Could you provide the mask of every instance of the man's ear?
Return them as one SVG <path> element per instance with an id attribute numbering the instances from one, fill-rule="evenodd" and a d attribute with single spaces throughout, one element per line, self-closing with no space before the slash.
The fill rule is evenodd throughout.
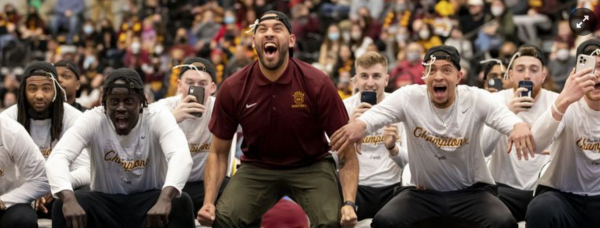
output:
<path id="1" fill-rule="evenodd" d="M 294 48 L 296 43 L 296 38 L 294 34 L 291 34 L 289 40 L 289 48 Z"/>

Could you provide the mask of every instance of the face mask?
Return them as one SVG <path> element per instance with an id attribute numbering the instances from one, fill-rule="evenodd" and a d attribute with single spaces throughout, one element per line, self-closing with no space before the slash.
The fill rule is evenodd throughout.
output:
<path id="1" fill-rule="evenodd" d="M 156 52 L 154 53 L 158 55 L 162 54 L 164 48 L 162 47 L 164 46 L 159 46 L 161 45 L 157 46 L 156 45 L 154 52 Z"/>
<path id="2" fill-rule="evenodd" d="M 561 49 L 557 51 L 556 56 L 558 60 L 564 61 L 568 59 L 569 57 L 569 50 L 565 49 Z"/>
<path id="3" fill-rule="evenodd" d="M 135 42 L 131 44 L 131 49 L 134 54 L 140 53 L 139 52 L 141 47 L 139 42 Z"/>
<path id="4" fill-rule="evenodd" d="M 225 16 L 224 22 L 227 24 L 233 24 L 235 22 L 235 18 L 231 16 L 227 16 L 226 18 Z"/>
<path id="5" fill-rule="evenodd" d="M 504 8 L 502 7 L 491 7 L 491 11 L 492 15 L 496 16 L 497 17 L 501 15 L 504 11 Z"/>
<path id="6" fill-rule="evenodd" d="M 396 40 L 397 42 L 401 42 L 406 40 L 406 35 L 404 34 L 397 34 L 396 36 Z"/>
<path id="7" fill-rule="evenodd" d="M 426 40 L 429 39 L 430 34 L 429 30 L 423 30 L 419 31 L 419 36 L 422 40 Z"/>
<path id="8" fill-rule="evenodd" d="M 85 34 L 89 35 L 93 33 L 93 27 L 89 25 L 84 26 L 84 30 L 83 28 Z"/>
<path id="9" fill-rule="evenodd" d="M 416 52 L 408 52 L 407 55 L 407 60 L 413 62 L 413 61 L 417 61 L 420 57 L 420 54 Z"/>
<path id="10" fill-rule="evenodd" d="M 350 79 L 348 78 L 340 78 L 340 82 L 345 84 L 348 83 L 349 83 Z"/>
<path id="11" fill-rule="evenodd" d="M 349 32 L 344 32 L 342 36 L 343 36 L 346 41 L 350 40 L 351 36 Z"/>
<path id="12" fill-rule="evenodd" d="M 353 40 L 359 40 L 360 39 L 362 34 L 360 33 L 352 33 L 352 35 L 351 35 Z"/>
<path id="13" fill-rule="evenodd" d="M 328 38 L 333 41 L 337 41 L 339 39 L 340 35 L 339 33 L 330 33 L 329 35 L 328 33 Z"/>
<path id="14" fill-rule="evenodd" d="M 179 39 L 179 43 L 182 44 L 187 44 L 187 39 L 184 37 L 182 37 Z"/>

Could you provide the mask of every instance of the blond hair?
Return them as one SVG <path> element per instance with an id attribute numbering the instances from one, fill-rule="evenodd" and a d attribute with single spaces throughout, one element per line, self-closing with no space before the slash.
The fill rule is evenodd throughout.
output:
<path id="1" fill-rule="evenodd" d="M 355 67 L 357 70 L 358 66 L 360 66 L 364 68 L 368 68 L 373 66 L 377 64 L 381 64 L 385 69 L 386 73 L 388 70 L 388 62 L 386 57 L 382 55 L 377 52 L 371 51 L 369 51 L 357 58 L 355 62 Z"/>

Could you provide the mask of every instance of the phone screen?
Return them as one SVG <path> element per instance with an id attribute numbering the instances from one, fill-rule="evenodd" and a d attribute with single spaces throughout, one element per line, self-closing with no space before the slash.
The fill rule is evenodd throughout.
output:
<path id="1" fill-rule="evenodd" d="M 527 89 L 527 91 L 525 91 L 521 92 L 520 96 L 522 97 L 529 96 L 527 97 L 532 97 L 533 86 L 533 82 L 531 81 L 519 81 L 518 83 L 518 87 L 520 88 L 522 87 Z"/>
<path id="2" fill-rule="evenodd" d="M 372 105 L 376 105 L 377 101 L 377 96 L 376 92 L 372 91 L 362 91 L 361 94 L 361 103 L 363 102 L 368 103 Z"/>
<path id="3" fill-rule="evenodd" d="M 488 86 L 489 88 L 493 88 L 499 91 L 503 90 L 503 84 L 502 79 L 498 78 L 492 78 L 488 80 Z"/>

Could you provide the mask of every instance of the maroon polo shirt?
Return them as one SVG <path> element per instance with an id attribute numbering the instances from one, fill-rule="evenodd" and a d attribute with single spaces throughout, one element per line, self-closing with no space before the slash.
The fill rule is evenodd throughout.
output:
<path id="1" fill-rule="evenodd" d="M 269 81 L 260 70 L 258 60 L 240 70 L 223 82 L 218 94 L 209 127 L 212 134 L 221 139 L 230 140 L 236 132 L 238 125 L 242 127 L 244 134 L 244 140 L 242 144 L 243 155 L 240 161 L 265 168 L 276 169 L 286 169 L 306 166 L 322 159 L 328 154 L 329 146 L 324 133 L 330 136 L 338 129 L 348 123 L 348 117 L 345 107 L 329 77 L 319 70 L 294 58 L 290 58 L 288 66 L 280 78 L 274 82 Z"/>

